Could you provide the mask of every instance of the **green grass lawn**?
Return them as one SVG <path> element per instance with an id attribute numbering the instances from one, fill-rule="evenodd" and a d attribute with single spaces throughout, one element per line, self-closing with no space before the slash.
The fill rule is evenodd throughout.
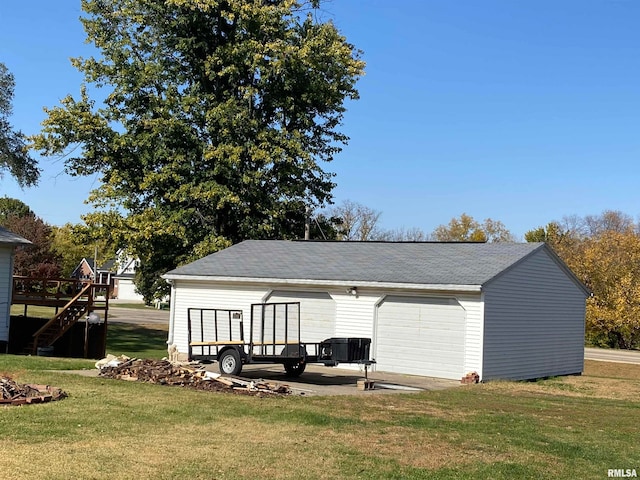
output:
<path id="1" fill-rule="evenodd" d="M 20 407 L 0 407 L 0 470 L 6 479 L 38 478 L 209 479 L 420 479 L 607 478 L 608 468 L 640 468 L 640 366 L 588 361 L 584 376 L 555 378 L 536 382 L 494 382 L 425 393 L 359 396 L 258 398 L 88 377 L 51 370 L 90 367 L 93 361 L 0 355 L 0 371 L 12 374 L 18 381 L 44 383 L 64 388 L 70 397 L 60 402 Z M 160 350 L 161 332 L 111 325 L 109 352 L 140 356 Z"/>
<path id="2" fill-rule="evenodd" d="M 147 326 L 135 325 L 112 322 L 108 324 L 107 333 L 107 353 L 118 356 L 123 354 L 140 358 L 159 359 L 167 356 L 167 329 L 159 328 L 156 326 Z"/>

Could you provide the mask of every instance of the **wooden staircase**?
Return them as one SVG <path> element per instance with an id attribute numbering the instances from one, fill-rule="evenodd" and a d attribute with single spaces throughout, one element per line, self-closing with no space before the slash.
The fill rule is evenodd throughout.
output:
<path id="1" fill-rule="evenodd" d="M 91 305 L 93 284 L 86 284 L 78 294 L 72 299 L 50 320 L 37 331 L 33 334 L 33 338 L 26 348 L 25 353 L 35 355 L 37 354 L 38 348 L 52 346 L 59 339 L 82 318 L 87 316 L 90 311 Z"/>

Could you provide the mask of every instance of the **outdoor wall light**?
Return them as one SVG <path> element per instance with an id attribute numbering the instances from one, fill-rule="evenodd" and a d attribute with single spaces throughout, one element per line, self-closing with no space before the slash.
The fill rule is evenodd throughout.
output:
<path id="1" fill-rule="evenodd" d="M 347 289 L 347 293 L 351 295 L 356 296 L 358 292 L 356 287 L 352 287 Z"/>

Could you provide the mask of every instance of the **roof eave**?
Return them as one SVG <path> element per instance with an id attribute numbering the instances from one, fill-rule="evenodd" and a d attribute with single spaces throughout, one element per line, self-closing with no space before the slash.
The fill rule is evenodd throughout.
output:
<path id="1" fill-rule="evenodd" d="M 320 286 L 372 288 L 401 289 L 406 289 L 424 291 L 450 291 L 481 292 L 481 285 L 443 284 L 424 284 L 402 283 L 348 280 L 283 279 L 284 278 L 270 278 L 248 277 L 192 275 L 176 274 L 166 274 L 161 277 L 167 280 L 204 281 L 219 283 L 269 284 L 286 285 L 299 285 Z"/>
<path id="2" fill-rule="evenodd" d="M 26 239 L 21 239 L 17 238 L 15 239 L 10 239 L 12 240 L 4 239 L 0 239 L 0 245 L 12 247 L 23 246 L 30 246 L 34 243 Z"/>

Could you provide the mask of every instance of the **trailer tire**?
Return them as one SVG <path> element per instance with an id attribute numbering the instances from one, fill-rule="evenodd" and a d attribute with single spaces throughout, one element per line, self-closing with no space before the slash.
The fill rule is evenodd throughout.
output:
<path id="1" fill-rule="evenodd" d="M 300 376 L 304 371 L 306 367 L 306 362 L 302 361 L 289 361 L 284 364 L 284 368 L 287 376 L 296 377 Z"/>
<path id="2" fill-rule="evenodd" d="M 242 363 L 240 355 L 238 351 L 234 348 L 230 348 L 226 350 L 219 356 L 218 361 L 219 370 L 221 374 L 230 375 L 239 375 L 242 369 Z"/>

